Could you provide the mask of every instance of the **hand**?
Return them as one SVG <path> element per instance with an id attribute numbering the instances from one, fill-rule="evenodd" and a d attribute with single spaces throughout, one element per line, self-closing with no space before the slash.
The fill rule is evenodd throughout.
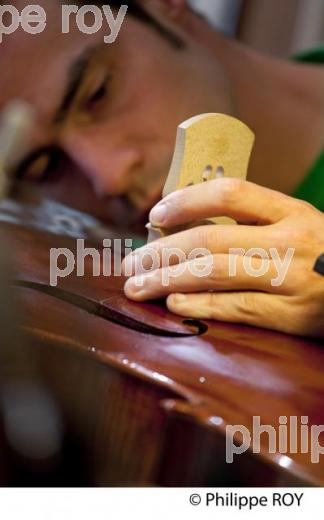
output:
<path id="1" fill-rule="evenodd" d="M 241 225 L 212 225 L 200 226 L 168 236 L 137 250 L 125 259 L 123 265 L 124 273 L 130 277 L 125 284 L 125 294 L 133 300 L 142 301 L 166 296 L 169 310 L 184 317 L 244 323 L 301 335 L 324 336 L 324 278 L 313 271 L 315 261 L 324 251 L 324 215 L 309 204 L 248 182 L 227 178 L 223 178 L 178 190 L 165 198 L 151 211 L 150 220 L 153 225 L 170 229 L 176 226 L 207 218 L 226 215 L 235 219 Z M 194 273 L 204 261 L 210 268 L 209 276 L 197 277 Z M 207 250 L 203 258 L 187 259 L 193 248 L 203 248 Z M 177 247 L 186 255 L 185 259 L 163 254 L 168 250 Z M 158 257 L 160 265 L 152 269 L 152 248 Z M 259 256 L 255 256 L 254 248 L 258 248 Z M 183 271 L 179 276 L 179 267 Z M 232 252 L 233 248 L 241 250 Z"/>

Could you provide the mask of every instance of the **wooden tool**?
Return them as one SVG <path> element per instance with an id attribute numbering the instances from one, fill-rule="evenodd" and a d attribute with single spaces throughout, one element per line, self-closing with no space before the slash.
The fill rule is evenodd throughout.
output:
<path id="1" fill-rule="evenodd" d="M 204 114 L 193 117 L 181 124 L 178 128 L 175 149 L 169 174 L 163 192 L 163 198 L 174 191 L 192 185 L 223 177 L 233 177 L 246 179 L 249 161 L 254 142 L 254 134 L 244 123 L 230 116 L 222 114 Z M 180 227 L 173 231 L 152 227 L 149 223 L 149 242 L 176 231 L 180 231 Z M 203 224 L 234 224 L 233 220 L 227 217 L 215 217 L 207 221 L 191 223 L 187 228 Z"/>

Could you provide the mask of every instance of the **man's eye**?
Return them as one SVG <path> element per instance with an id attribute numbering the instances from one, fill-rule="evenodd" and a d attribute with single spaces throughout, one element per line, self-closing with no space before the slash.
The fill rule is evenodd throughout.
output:
<path id="1" fill-rule="evenodd" d="M 48 155 L 44 154 L 42 155 L 41 155 L 37 158 L 31 163 L 29 165 L 25 172 L 25 178 L 28 178 L 28 180 L 35 180 L 35 181 L 39 180 L 43 177 L 49 166 L 50 162 L 50 158 Z"/>
<path id="2" fill-rule="evenodd" d="M 87 98 L 86 103 L 86 110 L 90 110 L 96 106 L 99 102 L 105 98 L 108 93 L 108 87 L 109 79 L 111 78 L 105 78 L 105 79 L 93 93 Z"/>
<path id="3" fill-rule="evenodd" d="M 33 181 L 41 181 L 45 179 L 47 175 L 51 168 L 56 164 L 58 156 L 58 152 L 52 148 L 48 148 L 41 151 L 37 151 L 33 153 L 23 161 L 18 167 L 15 173 L 15 179 L 23 179 Z"/>

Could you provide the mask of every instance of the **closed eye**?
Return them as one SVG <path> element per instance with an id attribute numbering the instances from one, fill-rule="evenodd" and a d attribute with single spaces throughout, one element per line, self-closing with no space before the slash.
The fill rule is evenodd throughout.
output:
<path id="1" fill-rule="evenodd" d="M 15 172 L 15 177 L 17 180 L 22 179 L 37 181 L 44 181 L 51 169 L 57 164 L 59 156 L 59 150 L 54 147 L 50 146 L 32 152 L 29 156 L 25 158 L 17 168 Z"/>
<path id="2" fill-rule="evenodd" d="M 90 110 L 96 107 L 98 103 L 104 99 L 107 96 L 108 92 L 108 85 L 111 78 L 110 76 L 106 76 L 104 80 L 94 91 L 87 99 L 85 105 L 86 110 Z"/>

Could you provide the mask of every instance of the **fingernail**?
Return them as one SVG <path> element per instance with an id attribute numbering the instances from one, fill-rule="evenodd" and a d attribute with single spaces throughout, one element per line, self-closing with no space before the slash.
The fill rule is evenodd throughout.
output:
<path id="1" fill-rule="evenodd" d="M 151 210 L 149 218 L 152 225 L 158 226 L 162 226 L 166 218 L 167 214 L 167 209 L 164 203 L 160 203 L 157 205 Z"/>
<path id="2" fill-rule="evenodd" d="M 175 294 L 173 295 L 172 296 L 172 303 L 175 305 L 180 305 L 184 304 L 187 300 L 186 296 L 182 294 Z"/>
<path id="3" fill-rule="evenodd" d="M 140 297 L 144 297 L 147 291 L 146 292 L 145 285 L 145 275 L 140 275 L 142 276 L 138 276 L 130 278 L 129 279 L 126 283 L 124 287 L 124 288 L 126 295 L 130 297 L 135 296 L 138 298 Z"/>

